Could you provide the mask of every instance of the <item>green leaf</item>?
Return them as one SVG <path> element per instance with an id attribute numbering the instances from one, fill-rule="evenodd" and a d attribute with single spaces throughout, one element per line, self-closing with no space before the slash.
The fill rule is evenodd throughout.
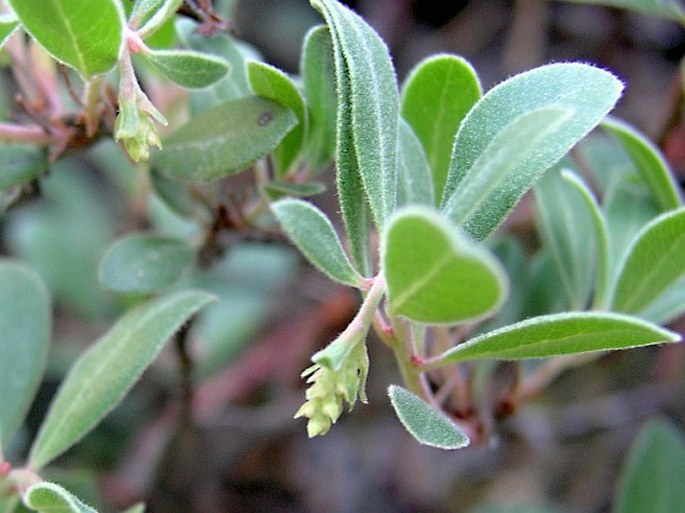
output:
<path id="1" fill-rule="evenodd" d="M 4 370 L 0 373 L 0 446 L 9 439 L 23 420 L 36 393 L 46 365 L 51 329 L 51 313 L 48 293 L 41 279 L 34 271 L 22 264 L 3 258 L 0 262 L 0 348 L 0 361 Z"/>
<path id="2" fill-rule="evenodd" d="M 474 172 L 459 184 L 445 204 L 442 211 L 455 223 L 462 226 L 477 239 L 484 239 L 501 223 L 517 202 L 521 194 L 531 187 L 539 175 L 528 171 L 540 171 L 536 167 L 521 169 L 526 162 L 539 151 L 539 145 L 552 133 L 558 130 L 574 114 L 566 108 L 546 107 L 527 112 L 513 121 L 494 136 L 491 142 L 478 157 L 473 166 Z"/>
<path id="3" fill-rule="evenodd" d="M 120 513 L 144 513 L 145 511 L 145 504 L 143 503 L 138 503 L 123 511 Z"/>
<path id="4" fill-rule="evenodd" d="M 531 318 L 478 336 L 456 346 L 437 359 L 440 365 L 466 360 L 486 358 L 507 359 L 540 358 L 587 352 L 623 349 L 670 342 L 678 342 L 681 337 L 677 334 L 637 318 L 620 314 L 599 312 L 565 312 Z"/>
<path id="5" fill-rule="evenodd" d="M 387 389 L 393 407 L 399 419 L 407 430 L 419 443 L 437 448 L 449 450 L 462 448 L 468 446 L 470 442 L 468 436 L 452 421 L 443 413 L 434 408 L 412 393 L 400 386 L 392 385 Z"/>
<path id="6" fill-rule="evenodd" d="M 273 200 L 279 199 L 284 196 L 305 197 L 317 195 L 325 191 L 326 187 L 322 182 L 291 183 L 293 182 L 268 182 L 263 188 L 267 195 Z"/>
<path id="7" fill-rule="evenodd" d="M 685 24 L 685 10 L 678 0 L 565 0 L 575 3 L 602 5 L 633 10 L 641 13 L 671 20 Z"/>
<path id="8" fill-rule="evenodd" d="M 681 486 L 685 479 L 685 443 L 682 433 L 665 420 L 658 419 L 648 422 L 643 428 L 634 442 L 626 459 L 619 483 L 615 513 L 680 513 L 685 503 L 685 487 Z"/>
<path id="9" fill-rule="evenodd" d="M 84 2 L 80 0 L 9 0 L 10 5 L 29 34 L 57 60 L 78 70 L 85 79 L 107 72 L 117 63 L 124 40 L 125 23 L 122 8 L 117 0 L 100 0 L 96 2 Z"/>
<path id="10" fill-rule="evenodd" d="M 484 152 L 495 150 L 491 143 L 516 120 L 535 110 L 550 108 L 568 109 L 573 115 L 559 128 L 548 132 L 538 140 L 537 149 L 522 160 L 509 173 L 516 180 L 499 184 L 491 194 L 493 202 L 487 202 L 471 220 L 469 224 L 477 238 L 483 238 L 493 231 L 520 198 L 544 172 L 566 154 L 570 148 L 595 127 L 614 105 L 619 97 L 623 86 L 613 75 L 605 71 L 585 64 L 575 63 L 559 63 L 540 67 L 513 77 L 493 88 L 478 101 L 463 121 L 457 134 L 443 201 L 443 208 L 449 203 L 457 188 L 477 179 L 481 171 L 477 165 Z"/>
<path id="11" fill-rule="evenodd" d="M 317 268 L 333 280 L 352 286 L 358 286 L 363 278 L 355 271 L 345 253 L 332 224 L 326 216 L 312 204 L 301 200 L 293 199 L 283 199 L 271 204 L 272 211 L 284 230 L 307 259 Z"/>
<path id="12" fill-rule="evenodd" d="M 102 337 L 80 356 L 67 375 L 60 387 L 41 426 L 30 452 L 30 466 L 35 469 L 41 468 L 72 446 L 97 425 L 108 412 L 118 404 L 158 354 L 165 342 L 194 314 L 214 298 L 209 294 L 196 291 L 178 291 L 143 304 L 129 311 Z"/>
<path id="13" fill-rule="evenodd" d="M 502 304 L 507 295 L 508 285 L 506 274 L 497 260 L 485 249 L 475 245 L 460 233 L 458 229 L 431 209 L 417 206 L 403 208 L 390 221 L 383 237 L 381 258 L 383 271 L 387 281 L 390 312 L 394 315 L 401 315 L 418 322 L 434 324 L 452 324 L 480 319 L 494 313 Z"/>
<path id="14" fill-rule="evenodd" d="M 380 228 L 396 208 L 396 179 L 398 151 L 399 95 L 394 69 L 387 48 L 382 40 L 361 17 L 334 0 L 311 0 L 311 4 L 322 14 L 330 30 L 335 54 L 336 74 L 338 78 L 338 130 L 342 130 L 341 123 L 350 123 L 349 131 L 344 135 L 352 137 L 359 173 L 376 225 Z M 340 86 L 340 74 L 345 74 L 348 82 L 344 88 Z M 350 108 L 351 113 L 341 116 L 340 109 Z"/>
<path id="15" fill-rule="evenodd" d="M 580 310 L 587 307 L 597 273 L 598 262 L 600 259 L 604 270 L 606 265 L 608 244 L 606 228 L 602 215 L 591 192 L 578 176 L 567 170 L 551 170 L 534 186 L 538 215 L 538 223 L 541 234 L 554 259 L 561 281 L 559 293 L 564 293 L 572 310 Z"/>
<path id="16" fill-rule="evenodd" d="M 151 234 L 136 234 L 121 238 L 113 243 L 105 253 L 99 267 L 98 276 L 101 283 L 110 290 L 131 293 L 151 293 L 160 291 L 177 282 L 190 266 L 194 258 L 195 250 L 188 242 L 177 238 Z"/>
<path id="17" fill-rule="evenodd" d="M 297 122 L 295 115 L 288 109 L 273 101 L 257 97 L 247 97 L 226 102 L 204 111 L 165 139 L 163 149 L 153 154 L 153 166 L 163 174 L 172 179 L 185 182 L 206 182 L 222 178 L 242 171 L 273 150 Z"/>
<path id="18" fill-rule="evenodd" d="M 14 14 L 2 14 L 0 17 L 0 50 L 4 45 L 5 43 L 18 27 L 20 23 Z"/>
<path id="19" fill-rule="evenodd" d="M 308 121 L 305 101 L 303 95 L 292 80 L 283 72 L 267 64 L 250 60 L 247 64 L 248 78 L 253 91 L 257 95 L 277 102 L 293 111 L 297 117 L 298 123 L 275 149 L 273 155 L 275 162 L 277 176 L 282 177 L 286 175 L 296 161 L 303 146 L 308 127 Z"/>
<path id="20" fill-rule="evenodd" d="M 144 0 L 136 2 L 130 18 L 130 25 L 135 28 L 146 18 L 145 24 L 136 31 L 141 39 L 146 39 L 158 30 L 169 20 L 174 16 L 177 10 L 182 4 L 182 0 Z"/>
<path id="21" fill-rule="evenodd" d="M 657 203 L 663 211 L 667 211 L 678 208 L 682 203 L 681 193 L 665 159 L 658 148 L 642 134 L 629 125 L 615 118 L 608 118 L 603 121 L 602 126 L 619 140 L 634 162 L 643 179 L 651 189 Z"/>
<path id="22" fill-rule="evenodd" d="M 333 46 L 329 30 L 326 26 L 318 26 L 311 29 L 306 35 L 304 39 L 300 68 L 302 76 L 305 96 L 309 110 L 309 120 L 308 151 L 310 158 L 310 165 L 315 170 L 321 169 L 333 159 L 335 152 L 336 128 L 336 111 L 335 64 L 333 54 Z"/>
<path id="23" fill-rule="evenodd" d="M 49 482 L 40 482 L 29 487 L 23 495 L 24 503 L 30 508 L 40 513 L 98 513 L 95 509 L 85 504 L 79 499 L 61 486 L 57 484 Z"/>
<path id="24" fill-rule="evenodd" d="M 661 215 L 645 226 L 635 238 L 619 271 L 612 306 L 615 310 L 638 315 L 685 276 L 685 207 Z"/>
<path id="25" fill-rule="evenodd" d="M 403 87 L 402 96 L 402 116 L 410 123 L 425 149 L 432 172 L 436 198 L 441 198 L 447 177 L 455 136 L 464 117 L 480 97 L 482 92 L 478 77 L 471 65 L 461 57 L 446 54 L 429 57 L 418 64 L 410 73 Z"/>
<path id="26" fill-rule="evenodd" d="M 183 87 L 193 89 L 207 87 L 222 79 L 229 72 L 229 65 L 223 60 L 214 56 L 189 50 L 150 50 L 139 54 L 168 79 Z"/>
<path id="27" fill-rule="evenodd" d="M 39 148 L 34 145 L 12 144 L 0 142 L 0 192 L 15 186 L 25 183 L 41 175 L 47 171 L 48 165 L 47 153 L 43 149 Z"/>
<path id="28" fill-rule="evenodd" d="M 398 206 L 403 206 L 414 204 L 435 205 L 435 198 L 433 189 L 432 174 L 423 148 L 412 128 L 405 120 L 400 119 L 399 145 L 399 159 L 397 200 Z"/>
<path id="29" fill-rule="evenodd" d="M 152 169 L 150 174 L 150 178 L 152 186 L 156 194 L 163 202 L 168 207 L 175 213 L 186 218 L 196 218 L 209 223 L 212 214 L 209 205 L 203 202 L 199 194 L 195 194 L 188 185 L 177 182 L 169 179 Z"/>

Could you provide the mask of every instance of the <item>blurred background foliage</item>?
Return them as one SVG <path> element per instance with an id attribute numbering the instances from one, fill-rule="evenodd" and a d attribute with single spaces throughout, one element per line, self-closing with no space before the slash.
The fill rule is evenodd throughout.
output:
<path id="1" fill-rule="evenodd" d="M 178 427 L 184 373 L 169 347 L 128 397 L 95 432 L 59 460 L 54 477 L 104 512 L 144 499 L 152 512 L 218 512 L 532 513 L 599 513 L 612 511 L 619 474 L 631 443 L 646 420 L 660 416 L 681 427 L 685 422 L 685 351 L 681 345 L 610 354 L 562 374 L 538 400 L 521 407 L 499 424 L 488 446 L 448 452 L 418 446 L 393 418 L 385 391 L 388 384 L 400 381 L 386 347 L 372 343 L 369 403 L 344 416 L 328 435 L 308 441 L 303 422 L 291 419 L 304 394 L 300 375 L 312 353 L 333 338 L 354 315 L 357 297 L 313 272 L 281 238 L 237 230 L 227 234 L 209 272 L 188 272 L 182 279 L 218 294 L 223 300 L 204 312 L 191 339 L 194 384 L 193 425 Z M 359 11 L 388 43 L 401 81 L 422 57 L 441 52 L 456 53 L 472 62 L 486 89 L 512 74 L 552 61 L 581 60 L 607 67 L 628 84 L 616 114 L 638 127 L 659 144 L 680 180 L 685 176 L 685 152 L 681 60 L 685 46 L 685 31 L 676 23 L 613 8 L 540 0 L 473 0 L 469 1 L 361 0 L 346 3 Z M 150 185 L 112 142 L 101 142 L 87 151 L 62 158 L 41 183 L 40 200 L 30 201 L 0 218 L 0 253 L 22 257 L 44 276 L 58 308 L 48 375 L 25 427 L 10 449 L 20 459 L 51 396 L 74 356 L 106 329 L 133 299 L 104 292 L 97 280 L 97 265 L 113 238 L 137 229 L 199 238 L 203 228 L 180 217 L 148 193 Z M 297 71 L 304 32 L 321 20 L 306 0 L 226 0 L 215 3 L 238 37 L 253 46 L 265 60 L 289 72 Z M 531 202 L 524 202 L 509 228 L 532 241 Z M 487 388 L 493 397 L 515 377 L 513 364 L 499 363 Z M 230 179 L 229 202 L 238 200 L 250 181 L 241 175 Z M 12 90 L 3 74 L 2 112 L 5 116 L 12 107 Z M 330 191 L 318 202 L 335 214 L 335 198 Z M 672 327 L 683 332 L 685 322 L 677 321 Z"/>

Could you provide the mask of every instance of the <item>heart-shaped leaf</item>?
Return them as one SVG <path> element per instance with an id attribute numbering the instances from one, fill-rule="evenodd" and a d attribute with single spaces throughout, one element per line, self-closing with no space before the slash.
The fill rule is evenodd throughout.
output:
<path id="1" fill-rule="evenodd" d="M 167 340 L 193 315 L 201 308 L 213 300 L 214 296 L 199 291 L 178 291 L 143 304 L 129 311 L 101 338 L 80 356 L 60 386 L 30 451 L 30 467 L 39 469 L 64 452 L 98 424 L 107 413 L 117 405 L 157 355 Z"/>
<path id="2" fill-rule="evenodd" d="M 257 97 L 246 97 L 229 101 L 205 110 L 164 140 L 163 150 L 155 152 L 153 156 L 153 166 L 169 178 L 185 182 L 206 182 L 218 179 L 243 171 L 259 159 L 272 151 L 297 122 L 296 116 L 288 109 L 273 101 Z"/>
<path id="3" fill-rule="evenodd" d="M 60 485 L 49 482 L 40 482 L 29 487 L 23 495 L 24 504 L 38 513 L 97 513 L 97 511 L 83 502 Z"/>
<path id="4" fill-rule="evenodd" d="M 411 392 L 399 386 L 391 385 L 388 390 L 391 403 L 399 419 L 407 430 L 419 443 L 446 450 L 462 448 L 468 446 L 470 442 L 468 436 L 452 421 L 443 413 L 432 407 Z"/>
<path id="5" fill-rule="evenodd" d="M 168 79 L 183 87 L 193 89 L 207 87 L 222 79 L 230 71 L 227 62 L 215 56 L 188 50 L 150 50 L 139 54 L 144 58 L 156 69 Z"/>
<path id="6" fill-rule="evenodd" d="M 109 289 L 117 292 L 144 293 L 156 292 L 168 287 L 180 279 L 193 261 L 194 249 L 190 244 L 181 239 L 151 234 L 137 234 L 122 238 L 112 244 L 105 254 L 100 264 L 98 275 L 101 283 Z"/>
<path id="7" fill-rule="evenodd" d="M 33 271 L 22 264 L 6 259 L 0 259 L 0 349 L 0 360 L 3 369 L 0 373 L 0 446 L 9 439 L 23 420 L 35 395 L 46 365 L 51 329 L 51 313 L 48 293 L 39 276 Z"/>
<path id="8" fill-rule="evenodd" d="M 424 147 L 432 173 L 436 198 L 441 199 L 447 176 L 455 137 L 462 120 L 481 95 L 481 87 L 478 77 L 471 65 L 461 57 L 450 55 L 437 55 L 428 58 L 419 63 L 410 73 L 404 84 L 402 94 L 402 115 L 411 125 Z"/>
<path id="9" fill-rule="evenodd" d="M 390 310 L 393 315 L 402 315 L 419 322 L 434 324 L 453 324 L 483 318 L 493 313 L 500 307 L 507 295 L 508 281 L 502 266 L 487 250 L 474 244 L 455 227 L 432 209 L 416 206 L 400 210 L 390 221 L 384 234 L 382 250 L 382 268 L 387 282 Z"/>
<path id="10" fill-rule="evenodd" d="M 438 360 L 439 365 L 467 360 L 484 358 L 507 359 L 540 358 L 586 352 L 625 349 L 655 344 L 680 341 L 681 337 L 677 334 L 641 319 L 620 314 L 601 312 L 565 312 L 534 317 L 478 336 L 457 346 L 443 354 Z"/>
<path id="11" fill-rule="evenodd" d="M 107 72 L 117 63 L 124 39 L 125 20 L 120 2 L 113 0 L 99 0 L 95 2 L 84 2 L 80 0 L 8 0 L 11 6 L 27 32 L 57 60 L 76 69 L 86 78 Z"/>

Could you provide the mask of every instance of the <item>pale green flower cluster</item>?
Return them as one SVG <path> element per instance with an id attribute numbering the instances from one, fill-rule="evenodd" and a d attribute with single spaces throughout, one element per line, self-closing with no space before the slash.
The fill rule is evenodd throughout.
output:
<path id="1" fill-rule="evenodd" d="M 302 373 L 302 377 L 308 377 L 307 382 L 311 384 L 306 393 L 307 402 L 296 413 L 295 418 L 304 417 L 309 419 L 307 429 L 309 437 L 326 434 L 342 413 L 344 400 L 348 403 L 351 410 L 358 397 L 362 402 L 367 403 L 365 389 L 369 363 L 366 346 L 363 341 L 358 341 L 346 356 L 337 370 L 322 364 L 316 363 Z"/>

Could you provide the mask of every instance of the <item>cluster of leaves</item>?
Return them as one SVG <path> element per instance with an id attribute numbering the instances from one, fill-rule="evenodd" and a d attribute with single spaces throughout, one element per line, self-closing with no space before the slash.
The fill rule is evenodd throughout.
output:
<path id="1" fill-rule="evenodd" d="M 311 29 L 304 40 L 299 83 L 226 35 L 200 33 L 196 22 L 176 16 L 181 0 L 137 0 L 127 11 L 118 0 L 85 3 L 75 0 L 51 0 L 49 9 L 38 1 L 9 0 L 9 13 L 0 20 L 0 36 L 17 68 L 25 55 L 23 33 L 55 60 L 74 70 L 84 85 L 77 122 L 62 109 L 32 118 L 44 121 L 39 127 L 2 123 L 0 153 L 0 200 L 3 210 L 18 206 L 30 185 L 40 183 L 51 166 L 41 145 L 53 147 L 52 158 L 74 145 L 80 126 L 91 139 L 109 131 L 134 161 L 147 162 L 148 193 L 200 228 L 201 240 L 151 233 L 128 235 L 114 242 L 99 262 L 98 279 L 105 288 L 136 304 L 75 362 L 61 386 L 22 467 L 12 468 L 0 453 L 0 511 L 95 511 L 58 484 L 44 482 L 38 473 L 92 429 L 119 402 L 169 338 L 215 298 L 198 288 L 213 282 L 211 251 L 221 229 L 241 228 L 270 233 L 276 221 L 304 256 L 330 279 L 359 290 L 362 300 L 358 314 L 333 343 L 313 356 L 313 365 L 304 372 L 311 386 L 298 416 L 307 417 L 310 436 L 325 434 L 340 416 L 344 405 L 367 400 L 364 389 L 369 367 L 365 341 L 371 329 L 391 348 L 405 383 L 387 389 L 398 419 L 419 442 L 446 449 L 463 448 L 478 429 L 454 418 L 478 403 L 476 386 L 460 387 L 464 380 L 488 380 L 490 360 L 546 359 L 678 341 L 680 335 L 661 327 L 685 311 L 685 212 L 681 195 L 660 152 L 635 129 L 607 115 L 621 96 L 622 83 L 607 71 L 582 63 L 551 64 L 514 76 L 484 94 L 473 66 L 458 56 L 438 55 L 420 62 L 400 87 L 386 45 L 362 18 L 335 0 L 311 0 L 326 24 Z M 11 372 L 0 373 L 0 447 L 5 446 L 22 423 L 44 373 L 51 330 L 51 302 L 42 278 L 24 263 L 5 258 L 0 263 L 0 361 L 13 362 Z M 138 74 L 155 84 L 155 72 L 192 91 L 188 97 L 187 122 L 160 139 L 156 125 L 167 121 L 142 88 Z M 541 245 L 530 258 L 517 240 L 499 229 L 525 194 L 533 189 Z M 218 180 L 252 169 L 258 187 L 229 221 L 220 216 Z M 343 239 L 325 213 L 305 198 L 323 191 L 315 176 L 333 161 L 343 225 Z M 166 29 L 177 35 L 184 49 L 154 49 L 150 38 Z M 193 280 L 180 280 L 196 260 L 203 265 Z M 54 61 L 41 60 L 40 72 L 54 73 Z M 110 93 L 110 77 L 117 86 L 116 101 Z"/>

